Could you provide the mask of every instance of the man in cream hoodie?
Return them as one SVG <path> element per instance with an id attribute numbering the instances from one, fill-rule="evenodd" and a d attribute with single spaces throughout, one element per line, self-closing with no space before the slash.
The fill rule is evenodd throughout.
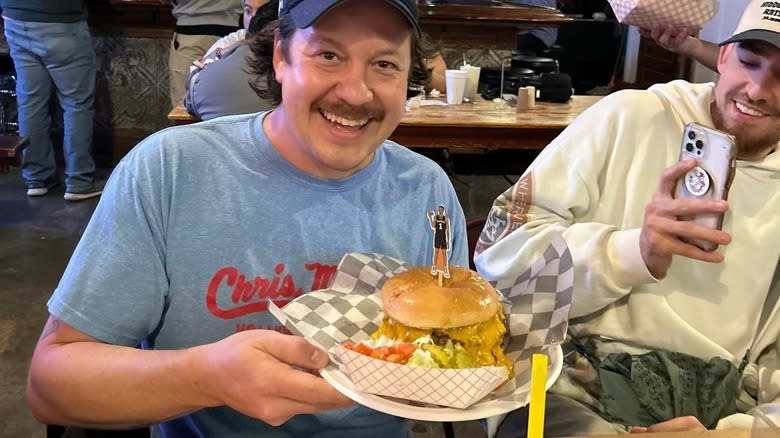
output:
<path id="1" fill-rule="evenodd" d="M 752 418 L 744 413 L 759 404 L 780 402 L 780 318 L 777 301 L 780 289 L 775 274 L 780 253 L 780 95 L 780 2 L 755 0 L 746 9 L 734 35 L 720 46 L 717 84 L 695 84 L 679 81 L 611 94 L 585 112 L 542 152 L 515 185 L 495 199 L 474 257 L 479 271 L 489 279 L 518 275 L 543 252 L 551 238 L 562 235 L 570 248 L 575 266 L 574 296 L 568 345 L 576 348 L 548 397 L 545 436 L 701 429 L 708 427 L 750 427 Z M 695 160 L 678 161 L 684 126 L 692 121 L 735 135 L 738 147 L 736 171 L 727 201 L 674 199 L 676 181 L 696 166 Z M 678 219 L 681 215 L 724 211 L 723 231 L 711 230 Z M 519 436 L 525 432 L 527 412 L 523 409 L 511 413 L 499 427 L 497 436 Z M 718 251 L 706 252 L 681 240 L 685 237 L 701 238 L 719 244 Z M 605 363 L 626 365 L 619 390 L 604 380 L 621 373 L 620 366 L 605 372 Z M 622 418 L 614 412 L 633 407 L 644 422 Z M 655 366 L 661 374 L 642 372 Z"/>

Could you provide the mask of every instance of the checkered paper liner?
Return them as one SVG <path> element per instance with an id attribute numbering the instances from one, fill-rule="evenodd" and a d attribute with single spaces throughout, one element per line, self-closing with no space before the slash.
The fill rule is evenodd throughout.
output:
<path id="1" fill-rule="evenodd" d="M 643 28 L 650 28 L 657 25 L 662 25 L 674 27 L 684 27 L 700 29 L 715 15 L 718 9 L 718 0 L 608 0 L 619 22 Z"/>
<path id="2" fill-rule="evenodd" d="M 372 358 L 343 348 L 340 344 L 346 341 L 361 342 L 377 330 L 383 316 L 379 291 L 387 279 L 413 266 L 405 262 L 382 254 L 349 253 L 342 258 L 330 287 L 300 296 L 281 309 L 269 302 L 270 310 L 291 332 L 301 336 L 330 353 L 332 362 L 328 367 L 334 370 L 336 366 L 350 378 L 357 389 L 369 393 L 443 406 L 465 408 L 487 397 L 506 398 L 514 393 L 526 400 L 530 375 L 521 368 L 527 368 L 528 357 L 545 346 L 561 343 L 565 337 L 572 297 L 574 273 L 571 256 L 562 238 L 556 238 L 541 256 L 519 277 L 491 282 L 502 295 L 504 310 L 508 317 L 509 335 L 505 353 L 516 365 L 516 377 L 491 393 L 507 377 L 504 367 L 484 367 L 476 369 L 455 369 L 451 370 L 409 367 Z"/>

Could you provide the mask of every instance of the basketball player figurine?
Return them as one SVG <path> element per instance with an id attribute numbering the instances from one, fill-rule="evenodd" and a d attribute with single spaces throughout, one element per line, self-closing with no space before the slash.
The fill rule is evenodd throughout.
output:
<path id="1" fill-rule="evenodd" d="M 450 277 L 448 266 L 448 255 L 451 249 L 450 223 L 448 218 L 445 213 L 445 209 L 443 205 L 439 205 L 437 212 L 429 211 L 427 214 L 431 228 L 434 230 L 433 245 L 434 243 L 433 262 L 431 270 L 432 275 L 438 275 L 440 285 L 442 282 L 442 275 L 445 279 Z"/>

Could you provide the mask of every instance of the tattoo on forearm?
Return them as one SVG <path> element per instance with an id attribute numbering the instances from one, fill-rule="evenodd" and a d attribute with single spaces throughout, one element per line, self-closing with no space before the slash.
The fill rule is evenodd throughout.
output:
<path id="1" fill-rule="evenodd" d="M 58 330 L 62 323 L 59 319 L 52 317 L 47 321 L 40 338 L 41 340 L 46 338 Z"/>

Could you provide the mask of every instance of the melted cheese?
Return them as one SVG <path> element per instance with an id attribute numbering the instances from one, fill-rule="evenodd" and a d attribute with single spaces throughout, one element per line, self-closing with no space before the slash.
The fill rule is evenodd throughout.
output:
<path id="1" fill-rule="evenodd" d="M 479 324 L 449 329 L 436 330 L 449 336 L 452 340 L 460 343 L 476 362 L 483 366 L 504 366 L 508 368 L 510 377 L 514 375 L 513 370 L 513 363 L 505 357 L 502 346 L 503 338 L 506 332 L 503 313 L 499 312 L 487 321 Z M 371 337 L 375 339 L 383 335 L 389 338 L 404 342 L 411 342 L 421 337 L 430 335 L 433 330 L 408 327 L 388 317 L 384 317 L 379 329 Z"/>

